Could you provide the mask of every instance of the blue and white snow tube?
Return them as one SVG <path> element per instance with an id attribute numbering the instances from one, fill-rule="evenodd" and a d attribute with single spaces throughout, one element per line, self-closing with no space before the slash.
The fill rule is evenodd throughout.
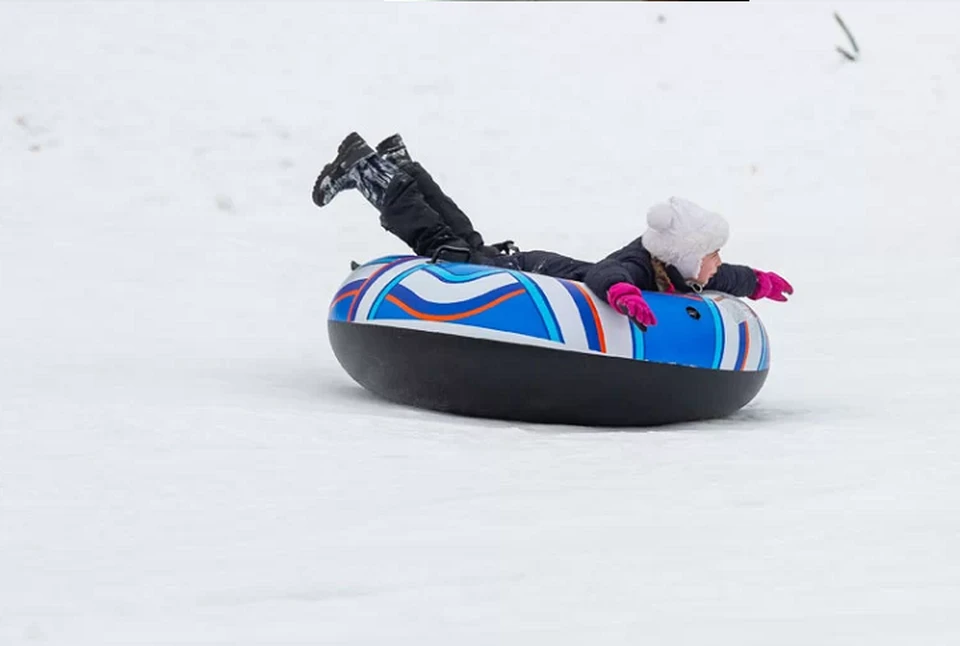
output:
<path id="1" fill-rule="evenodd" d="M 727 416 L 742 407 L 757 395 L 769 372 L 769 348 L 766 331 L 756 314 L 742 301 L 722 293 L 706 292 L 700 295 L 644 293 L 659 322 L 645 331 L 578 282 L 500 268 L 442 261 L 413 256 L 387 256 L 356 267 L 337 291 L 329 310 L 328 331 L 337 360 L 357 383 L 387 399 L 420 407 L 480 417 L 595 426 L 644 426 Z"/>

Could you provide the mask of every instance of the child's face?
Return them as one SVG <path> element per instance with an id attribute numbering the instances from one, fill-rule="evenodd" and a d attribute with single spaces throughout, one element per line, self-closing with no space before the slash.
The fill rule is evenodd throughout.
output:
<path id="1" fill-rule="evenodd" d="M 695 280 L 701 285 L 705 285 L 715 274 L 722 263 L 718 250 L 702 258 L 700 272 Z"/>

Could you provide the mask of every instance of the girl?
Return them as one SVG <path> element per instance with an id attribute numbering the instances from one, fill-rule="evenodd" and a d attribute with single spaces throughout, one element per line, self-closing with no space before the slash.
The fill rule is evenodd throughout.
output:
<path id="1" fill-rule="evenodd" d="M 723 217 L 676 196 L 651 208 L 647 215 L 648 229 L 639 237 L 595 264 L 544 250 L 520 252 L 511 241 L 487 246 L 468 218 L 419 163 L 413 162 L 399 134 L 387 138 L 374 150 L 356 133 L 351 133 L 341 142 L 336 158 L 324 167 L 313 187 L 313 201 L 322 208 L 344 189 L 355 188 L 380 211 L 381 225 L 409 245 L 418 256 L 444 255 L 443 247 L 454 247 L 459 252 L 446 258 L 503 267 L 583 282 L 597 295 L 644 327 L 656 324 L 656 319 L 643 297 L 643 290 L 688 293 L 709 289 L 756 300 L 766 298 L 783 302 L 794 288 L 776 273 L 756 270 L 746 266 L 722 264 L 719 251 L 729 238 L 728 224 Z"/>

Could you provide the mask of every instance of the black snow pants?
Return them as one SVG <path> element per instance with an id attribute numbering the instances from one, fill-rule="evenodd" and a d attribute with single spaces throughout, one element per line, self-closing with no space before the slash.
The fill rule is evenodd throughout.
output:
<path id="1" fill-rule="evenodd" d="M 439 258 L 502 267 L 573 280 L 582 281 L 593 263 L 579 260 L 553 252 L 537 250 L 495 255 L 484 251 L 482 235 L 474 229 L 471 221 L 419 163 L 409 162 L 398 167 L 389 182 L 379 205 L 381 225 L 409 245 L 417 255 L 431 257 L 442 247 L 447 246 L 463 250 L 456 252 L 441 252 Z"/>

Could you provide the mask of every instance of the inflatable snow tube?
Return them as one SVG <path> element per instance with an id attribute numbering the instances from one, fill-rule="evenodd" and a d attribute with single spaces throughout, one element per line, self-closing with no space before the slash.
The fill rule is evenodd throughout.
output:
<path id="1" fill-rule="evenodd" d="M 536 422 L 594 426 L 646 426 L 722 417 L 737 411 L 755 397 L 767 377 L 770 357 L 766 331 L 755 313 L 741 300 L 714 291 L 688 295 L 644 294 L 659 322 L 645 331 L 597 297 L 581 283 L 495 267 L 440 261 L 414 256 L 388 256 L 356 267 L 337 291 L 329 310 L 328 329 L 332 350 L 347 373 L 363 387 L 389 400 L 424 408 L 472 416 Z"/>

